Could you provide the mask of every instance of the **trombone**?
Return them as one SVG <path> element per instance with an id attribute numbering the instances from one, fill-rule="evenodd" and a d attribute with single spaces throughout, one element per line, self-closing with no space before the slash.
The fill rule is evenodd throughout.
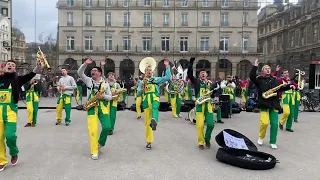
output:
<path id="1" fill-rule="evenodd" d="M 37 61 L 41 64 L 42 68 L 44 66 L 46 68 L 47 72 L 51 72 L 52 69 L 49 64 L 47 60 L 46 61 L 46 57 L 42 51 L 40 47 L 41 46 L 38 46 L 37 59 Z"/>

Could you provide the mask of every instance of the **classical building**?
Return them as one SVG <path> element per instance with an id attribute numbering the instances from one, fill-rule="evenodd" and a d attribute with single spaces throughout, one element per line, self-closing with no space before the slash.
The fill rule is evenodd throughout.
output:
<path id="1" fill-rule="evenodd" d="M 164 70 L 163 59 L 167 58 L 171 61 L 178 60 L 186 69 L 190 57 L 196 57 L 194 74 L 201 69 L 206 69 L 210 76 L 215 78 L 219 77 L 223 78 L 227 75 L 237 75 L 243 78 L 247 76 L 254 60 L 258 57 L 257 48 L 257 29 L 258 25 L 257 14 L 259 7 L 258 0 L 183 0 L 179 1 L 167 0 L 84 0 L 59 0 L 57 4 L 59 19 L 58 37 L 59 49 L 59 65 L 66 64 L 75 71 L 89 56 L 98 64 L 100 60 L 106 60 L 105 72 L 115 71 L 118 76 L 125 78 L 139 74 L 139 63 L 144 57 L 151 56 L 155 58 L 158 64 L 156 75 L 160 76 Z"/>
<path id="2" fill-rule="evenodd" d="M 306 77 L 310 76 L 309 75 L 310 64 L 316 60 L 320 60 L 320 31 L 319 27 L 320 19 L 320 0 L 299 0 L 298 4 L 287 4 L 283 5 L 282 3 L 278 4 L 269 5 L 262 9 L 259 15 L 258 51 L 263 54 L 261 58 L 261 62 L 269 64 L 273 66 L 279 65 L 287 69 L 291 72 L 293 72 L 295 68 L 300 69 L 306 72 Z M 320 67 L 318 81 L 320 89 Z"/>
<path id="3" fill-rule="evenodd" d="M 27 47 L 25 39 L 25 35 L 18 28 L 14 27 L 12 29 L 12 45 L 11 49 L 12 53 L 12 57 L 10 58 L 18 62 L 19 63 L 25 63 L 26 57 L 26 51 Z"/>
<path id="4" fill-rule="evenodd" d="M 11 36 L 11 32 L 8 30 L 10 29 L 9 26 L 10 26 L 8 18 L 0 15 L 0 61 L 3 62 L 7 61 L 7 60 L 11 59 L 11 57 L 10 48 L 7 47 L 9 47 L 11 43 L 10 44 Z"/>

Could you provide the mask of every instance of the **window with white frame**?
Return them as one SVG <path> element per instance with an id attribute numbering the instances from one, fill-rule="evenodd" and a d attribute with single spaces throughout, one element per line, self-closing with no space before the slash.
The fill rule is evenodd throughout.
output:
<path id="1" fill-rule="evenodd" d="M 184 7 L 188 7 L 188 0 L 181 0 L 181 6 Z"/>
<path id="2" fill-rule="evenodd" d="M 151 6 L 151 0 L 144 0 L 144 6 Z"/>
<path id="3" fill-rule="evenodd" d="M 147 27 L 151 26 L 151 22 L 152 24 L 151 20 L 152 22 L 151 13 L 144 13 L 144 26 L 149 26 Z"/>
<path id="4" fill-rule="evenodd" d="M 67 38 L 67 45 L 66 50 L 69 51 L 74 51 L 75 49 L 74 44 L 75 46 L 75 42 L 74 37 L 70 36 L 68 37 Z"/>
<path id="5" fill-rule="evenodd" d="M 92 7 L 92 0 L 85 0 L 85 6 L 88 7 Z"/>
<path id="6" fill-rule="evenodd" d="M 202 0 L 202 7 L 208 7 L 209 5 L 209 0 Z"/>
<path id="7" fill-rule="evenodd" d="M 151 49 L 152 44 L 151 37 L 142 37 L 143 52 L 150 52 L 152 48 Z"/>
<path id="8" fill-rule="evenodd" d="M 228 7 L 229 5 L 229 0 L 221 0 L 221 7 Z"/>
<path id="9" fill-rule="evenodd" d="M 228 13 L 222 13 L 221 16 L 221 26 L 228 26 L 229 25 L 228 18 Z"/>
<path id="10" fill-rule="evenodd" d="M 132 0 L 124 0 L 123 3 L 123 7 L 129 7 L 130 5 L 130 1 Z"/>
<path id="11" fill-rule="evenodd" d="M 108 12 L 107 11 L 105 19 L 106 23 L 105 21 L 106 25 L 107 26 L 111 26 L 111 14 L 112 13 Z"/>
<path id="12" fill-rule="evenodd" d="M 220 42 L 219 47 L 220 45 L 219 49 L 220 47 L 220 51 L 224 52 L 228 52 L 229 50 L 229 38 L 227 37 L 222 37 L 221 39 L 220 37 Z"/>
<path id="13" fill-rule="evenodd" d="M 131 49 L 131 37 L 126 36 L 124 37 L 123 38 L 123 50 L 126 51 L 130 51 Z"/>
<path id="14" fill-rule="evenodd" d="M 106 36 L 105 39 L 105 50 L 108 51 L 112 51 L 112 36 Z"/>
<path id="15" fill-rule="evenodd" d="M 130 26 L 130 14 L 129 13 L 125 13 L 124 16 L 124 26 Z"/>
<path id="16" fill-rule="evenodd" d="M 170 45 L 169 47 L 170 39 L 169 37 L 168 37 L 161 37 L 161 50 L 164 52 L 168 52 L 169 50 Z"/>
<path id="17" fill-rule="evenodd" d="M 169 26 L 169 14 L 168 13 L 164 13 L 163 16 L 163 26 Z"/>
<path id="18" fill-rule="evenodd" d="M 315 89 L 320 89 L 320 65 L 316 65 L 315 70 Z"/>
<path id="19" fill-rule="evenodd" d="M 67 26 L 72 26 L 73 24 L 73 13 L 72 12 L 68 12 L 67 15 L 68 20 L 67 21 Z"/>
<path id="20" fill-rule="evenodd" d="M 188 37 L 180 37 L 180 52 L 188 52 Z"/>
<path id="21" fill-rule="evenodd" d="M 249 48 L 248 45 L 249 47 L 249 38 L 248 37 L 244 37 L 242 40 L 242 44 L 243 52 L 248 52 Z"/>
<path id="22" fill-rule="evenodd" d="M 243 5 L 244 7 L 248 7 L 249 5 L 249 0 L 243 0 Z"/>
<path id="23" fill-rule="evenodd" d="M 182 13 L 181 16 L 181 26 L 188 26 L 188 14 L 186 13 Z"/>
<path id="24" fill-rule="evenodd" d="M 163 0 L 163 7 L 169 7 L 169 0 Z"/>
<path id="25" fill-rule="evenodd" d="M 209 21 L 210 13 L 206 13 L 208 12 L 202 14 L 202 26 L 209 26 Z"/>
<path id="26" fill-rule="evenodd" d="M 105 0 L 106 2 L 106 7 L 111 7 L 111 0 Z"/>
<path id="27" fill-rule="evenodd" d="M 200 51 L 203 52 L 208 52 L 209 50 L 209 37 L 201 37 L 200 42 Z"/>
<path id="28" fill-rule="evenodd" d="M 86 19 L 85 25 L 87 26 L 91 26 L 92 24 L 92 14 L 90 13 L 86 13 L 85 18 L 86 16 L 85 21 Z"/>
<path id="29" fill-rule="evenodd" d="M 243 12 L 243 25 L 248 25 L 248 12 Z"/>
<path id="30" fill-rule="evenodd" d="M 74 5 L 74 0 L 67 0 L 67 6 L 69 7 L 73 7 Z"/>
<path id="31" fill-rule="evenodd" d="M 92 41 L 92 36 L 86 36 L 84 37 L 85 43 L 85 51 L 92 51 L 93 49 L 93 41 L 92 43 L 93 39 Z"/>

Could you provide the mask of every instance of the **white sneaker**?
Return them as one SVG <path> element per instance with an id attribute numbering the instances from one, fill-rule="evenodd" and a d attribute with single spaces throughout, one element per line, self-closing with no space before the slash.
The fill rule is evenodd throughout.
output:
<path id="1" fill-rule="evenodd" d="M 7 165 L 7 164 L 3 166 L 0 170 L 1 173 L 5 168 Z"/>
<path id="2" fill-rule="evenodd" d="M 181 118 L 182 117 L 179 113 L 178 117 Z"/>
<path id="3" fill-rule="evenodd" d="M 272 149 L 277 149 L 277 145 L 275 144 L 270 144 Z"/>
<path id="4" fill-rule="evenodd" d="M 257 143 L 259 144 L 257 145 L 261 145 L 259 146 L 263 145 L 263 139 L 259 138 Z"/>
<path id="5" fill-rule="evenodd" d="M 177 114 L 175 117 L 174 115 L 174 118 L 178 118 Z"/>
<path id="6" fill-rule="evenodd" d="M 98 154 L 93 154 L 92 157 L 93 160 L 97 160 L 98 158 Z"/>

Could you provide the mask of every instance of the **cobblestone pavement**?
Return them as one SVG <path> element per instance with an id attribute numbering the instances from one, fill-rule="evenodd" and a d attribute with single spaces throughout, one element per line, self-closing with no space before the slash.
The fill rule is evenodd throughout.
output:
<path id="1" fill-rule="evenodd" d="M 127 110 L 118 112 L 117 122 L 114 135 L 109 137 L 101 155 L 97 161 L 91 159 L 88 140 L 86 116 L 84 111 L 72 110 L 72 122 L 70 126 L 55 126 L 55 110 L 39 110 L 38 125 L 34 128 L 25 128 L 27 113 L 25 109 L 19 109 L 18 142 L 20 150 L 20 160 L 18 165 L 13 168 L 10 164 L 0 175 L 0 179 L 17 180 L 97 180 L 146 180 L 150 179 L 155 180 L 205 180 L 209 179 L 226 180 L 281 180 L 285 179 L 296 180 L 319 180 L 320 157 L 317 152 L 320 145 L 320 113 L 301 113 L 299 123 L 293 124 L 294 133 L 280 131 L 278 135 L 278 150 L 272 150 L 267 143 L 258 150 L 272 154 L 281 161 L 274 169 L 266 171 L 254 171 L 242 169 L 218 162 L 215 157 L 218 147 L 214 140 L 215 135 L 225 128 L 231 128 L 244 134 L 256 143 L 259 127 L 259 114 L 243 112 L 235 115 L 230 119 L 225 119 L 225 124 L 217 124 L 212 135 L 212 148 L 200 151 L 197 146 L 197 135 L 195 126 L 182 119 L 173 119 L 170 112 L 161 112 L 158 129 L 155 133 L 155 140 L 152 151 L 145 151 L 144 126 L 143 120 L 137 120 L 135 112 Z M 183 113 L 184 118 L 187 113 Z M 42 104 L 46 101 L 42 100 Z"/>

